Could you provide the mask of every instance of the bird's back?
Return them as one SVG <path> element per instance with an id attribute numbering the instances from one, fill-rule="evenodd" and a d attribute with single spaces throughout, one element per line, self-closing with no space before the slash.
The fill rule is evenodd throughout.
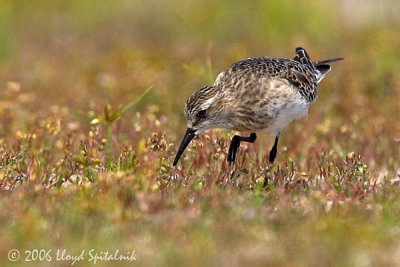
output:
<path id="1" fill-rule="evenodd" d="M 241 60 L 233 64 L 230 68 L 218 75 L 214 85 L 218 85 L 227 90 L 240 90 L 245 87 L 249 94 L 253 90 L 261 90 L 260 85 L 265 85 L 266 81 L 285 80 L 307 100 L 305 101 L 312 102 L 316 97 L 317 93 L 316 89 L 317 85 L 317 75 L 316 71 L 313 67 L 293 60 L 282 58 L 255 57 Z M 268 86 L 265 86 L 261 89 L 268 90 Z"/>
<path id="2" fill-rule="evenodd" d="M 260 57 L 243 59 L 230 66 L 230 68 L 218 75 L 214 85 L 220 88 L 222 93 L 234 112 L 236 117 L 233 129 L 238 130 L 250 130 L 265 129 L 272 134 L 276 134 L 291 121 L 307 114 L 308 109 L 310 105 L 317 97 L 317 85 L 323 78 L 330 69 L 330 65 L 324 64 L 331 61 L 323 61 L 318 63 L 312 62 L 306 51 L 301 48 L 297 48 L 295 59 Z"/>
<path id="3" fill-rule="evenodd" d="M 188 99 L 185 109 L 185 114 L 190 119 L 188 125 L 193 126 L 199 121 L 205 121 L 203 129 L 216 128 L 226 128 L 240 131 L 265 129 L 274 134 L 284 127 L 291 121 L 306 114 L 310 105 L 317 98 L 317 84 L 323 79 L 330 69 L 329 63 L 341 59 L 334 59 L 312 62 L 305 50 L 297 47 L 294 59 L 261 57 L 243 59 L 233 64 L 226 70 L 219 74 L 213 85 L 200 88 Z M 197 115 L 201 110 L 209 120 L 201 120 L 202 114 Z"/>

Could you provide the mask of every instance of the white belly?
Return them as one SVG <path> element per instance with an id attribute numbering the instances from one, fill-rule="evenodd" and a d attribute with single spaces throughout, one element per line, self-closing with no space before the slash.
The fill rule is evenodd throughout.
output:
<path id="1" fill-rule="evenodd" d="M 292 121 L 298 118 L 303 117 L 307 114 L 309 105 L 306 101 L 294 101 L 289 103 L 288 102 L 286 106 L 283 105 L 279 110 L 279 112 L 277 116 L 272 120 L 270 125 L 266 128 L 266 131 L 273 136 L 274 136 L 278 135 L 281 130 L 285 127 Z"/>

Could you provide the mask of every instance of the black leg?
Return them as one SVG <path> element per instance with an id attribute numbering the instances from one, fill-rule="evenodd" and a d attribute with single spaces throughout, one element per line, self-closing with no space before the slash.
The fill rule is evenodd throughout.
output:
<path id="1" fill-rule="evenodd" d="M 268 174 L 266 174 L 264 179 L 262 187 L 265 188 L 268 186 L 269 176 L 270 178 L 269 171 L 268 169 Z"/>
<path id="2" fill-rule="evenodd" d="M 269 156 L 269 162 L 271 165 L 274 161 L 276 157 L 277 153 L 277 148 L 279 137 L 279 135 L 277 135 L 275 139 L 274 145 L 273 146 L 270 151 Z M 263 182 L 263 187 L 267 187 L 269 178 L 268 180 L 269 175 L 267 176 L 266 176 Z"/>
<path id="3" fill-rule="evenodd" d="M 271 165 L 274 161 L 276 157 L 277 153 L 277 148 L 279 136 L 280 135 L 276 136 L 274 144 L 270 151 L 269 156 L 269 161 Z"/>
<path id="4" fill-rule="evenodd" d="M 235 161 L 237 151 L 240 146 L 240 142 L 245 142 L 254 143 L 257 137 L 255 133 L 251 133 L 249 137 L 245 137 L 236 135 L 232 138 L 228 153 L 227 161 L 231 164 Z"/>

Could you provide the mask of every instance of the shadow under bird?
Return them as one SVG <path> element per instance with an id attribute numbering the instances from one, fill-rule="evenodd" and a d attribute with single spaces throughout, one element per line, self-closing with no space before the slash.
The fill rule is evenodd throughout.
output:
<path id="1" fill-rule="evenodd" d="M 275 137 L 275 142 L 269 154 L 269 162 L 273 163 L 276 156 L 279 136 L 283 128 L 296 119 L 306 115 L 310 106 L 315 100 L 317 96 L 317 86 L 330 70 L 330 63 L 344 59 L 338 58 L 312 62 L 304 48 L 296 48 L 294 59 L 260 57 L 244 59 L 235 63 L 228 69 L 218 75 L 213 85 L 203 87 L 194 92 L 189 98 L 184 109 L 188 127 L 173 162 L 174 167 L 184 151 L 194 136 L 199 134 L 206 130 L 216 128 L 224 128 L 239 131 L 248 131 L 252 133 L 248 136 L 242 136 L 236 135 L 232 138 L 228 153 L 227 161 L 232 164 L 235 160 L 236 154 L 241 142 L 248 142 L 253 143 L 257 137 L 255 131 L 264 129 L 271 135 Z"/>

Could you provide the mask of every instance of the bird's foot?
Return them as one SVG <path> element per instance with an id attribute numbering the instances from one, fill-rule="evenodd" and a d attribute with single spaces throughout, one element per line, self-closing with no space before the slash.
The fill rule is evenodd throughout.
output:
<path id="1" fill-rule="evenodd" d="M 232 138 L 229 148 L 228 153 L 227 160 L 231 165 L 235 160 L 237 151 L 240 146 L 240 142 L 245 142 L 254 143 L 257 137 L 255 133 L 251 133 L 249 137 L 245 137 L 236 135 Z"/>
<path id="2" fill-rule="evenodd" d="M 262 187 L 267 189 L 268 187 L 269 182 L 271 179 L 271 173 L 273 166 L 274 165 L 270 162 L 265 172 L 264 179 L 263 184 L 262 182 Z"/>

